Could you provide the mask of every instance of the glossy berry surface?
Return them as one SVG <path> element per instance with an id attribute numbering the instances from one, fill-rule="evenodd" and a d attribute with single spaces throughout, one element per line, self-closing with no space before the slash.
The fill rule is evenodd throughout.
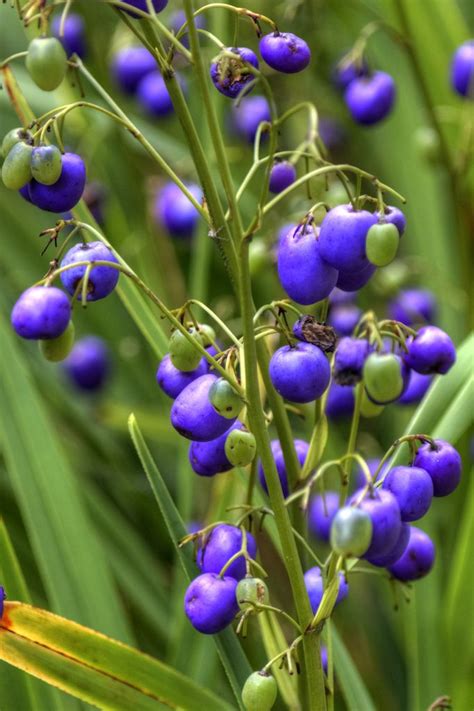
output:
<path id="1" fill-rule="evenodd" d="M 35 147 L 31 154 L 31 173 L 33 178 L 39 182 L 46 185 L 51 185 L 57 182 L 61 174 L 62 168 L 62 160 L 61 153 L 57 147 L 52 145 Z"/>
<path id="2" fill-rule="evenodd" d="M 209 400 L 209 391 L 216 378 L 214 374 L 206 374 L 196 379 L 184 388 L 174 401 L 171 411 L 171 422 L 173 426 L 182 436 L 194 441 L 211 441 L 230 429 L 232 421 L 221 416 L 215 411 Z"/>
<path id="3" fill-rule="evenodd" d="M 270 361 L 269 372 L 272 383 L 279 394 L 286 399 L 299 403 L 312 402 L 321 396 L 329 384 L 330 376 L 330 367 L 327 357 L 320 348 L 308 343 L 300 342 L 293 346 L 283 346 L 274 353 Z"/>
<path id="4" fill-rule="evenodd" d="M 363 377 L 365 389 L 368 396 L 374 403 L 381 405 L 387 404 L 399 398 L 408 383 L 410 372 L 399 356 L 392 353 L 380 353 L 374 352 L 369 355 L 365 362 L 363 369 Z"/>
<path id="5" fill-rule="evenodd" d="M 198 557 L 198 563 L 203 573 L 215 573 L 219 574 L 221 570 L 231 557 L 238 553 L 242 546 L 242 530 L 234 525 L 222 524 L 213 528 L 207 537 L 203 547 L 200 551 Z M 245 577 L 246 573 L 246 562 L 244 556 L 239 556 L 236 560 L 232 562 L 225 572 L 226 576 L 239 580 Z M 257 550 L 255 538 L 247 531 L 247 551 L 251 558 L 255 558 Z"/>
<path id="6" fill-rule="evenodd" d="M 293 164 L 288 161 L 278 161 L 280 162 L 275 162 L 271 169 L 269 179 L 269 189 L 271 193 L 277 194 L 281 192 L 291 185 L 296 180 L 296 170 Z"/>
<path id="7" fill-rule="evenodd" d="M 137 90 L 138 86 L 143 78 L 157 69 L 156 60 L 151 53 L 144 47 L 131 46 L 120 49 L 114 56 L 112 62 L 112 73 L 117 83 L 124 92 L 132 94 Z"/>
<path id="8" fill-rule="evenodd" d="M 272 32 L 262 37 L 259 44 L 260 53 L 265 62 L 271 67 L 276 70 L 285 73 L 296 73 L 301 71 L 307 67 L 311 59 L 311 52 L 306 42 L 302 39 L 292 33 L 286 33 Z"/>
<path id="9" fill-rule="evenodd" d="M 119 279 L 120 272 L 113 267 L 102 265 L 92 267 L 89 275 L 87 301 L 96 301 L 106 297 L 114 290 Z M 81 262 L 105 261 L 118 263 L 117 259 L 109 248 L 100 241 L 85 243 L 80 243 L 71 248 L 64 257 L 61 263 L 61 267 Z M 80 266 L 72 267 L 61 273 L 60 278 L 66 290 L 73 295 L 79 283 L 85 274 L 87 266 Z M 76 297 L 80 300 L 81 294 Z"/>
<path id="10" fill-rule="evenodd" d="M 92 392 L 99 391 L 104 385 L 109 375 L 111 362 L 109 351 L 103 339 L 93 336 L 86 336 L 76 342 L 70 354 L 63 363 L 64 369 L 71 382 L 77 389 Z"/>
<path id="11" fill-rule="evenodd" d="M 146 74 L 144 78 L 139 83 L 136 92 L 136 96 L 138 101 L 144 110 L 152 117 L 164 117 L 172 114 L 174 110 L 172 100 L 162 76 L 157 70 Z"/>
<path id="12" fill-rule="evenodd" d="M 357 78 L 348 85 L 345 94 L 345 101 L 352 117 L 357 123 L 364 125 L 372 125 L 377 123 L 389 115 L 395 102 L 396 92 L 395 82 L 391 76 L 384 72 L 378 71 L 369 76 Z"/>
<path id="13" fill-rule="evenodd" d="M 326 408 L 325 412 L 329 419 L 336 420 L 346 417 L 350 417 L 353 413 L 355 401 L 354 394 L 354 388 L 350 386 L 342 386 L 333 381 L 330 386 L 326 403 Z"/>
<path id="14" fill-rule="evenodd" d="M 399 398 L 398 397 L 397 403 L 403 405 L 410 405 L 415 404 L 421 401 L 428 390 L 433 380 L 433 375 L 424 375 L 420 374 L 415 371 L 411 371 L 408 384 L 405 390 Z"/>
<path id="15" fill-rule="evenodd" d="M 420 467 L 427 471 L 433 482 L 433 490 L 434 496 L 439 497 L 448 495 L 456 489 L 461 479 L 462 467 L 462 461 L 460 456 L 456 449 L 449 443 L 443 440 L 434 440 L 434 447 L 429 443 L 423 444 L 418 450 L 414 460 L 414 466 Z"/>
<path id="16" fill-rule="evenodd" d="M 308 513 L 308 529 L 312 534 L 325 541 L 329 541 L 330 530 L 332 521 L 339 508 L 339 503 L 340 497 L 338 492 L 334 491 L 326 491 L 324 495 L 319 494 L 314 495 L 309 502 Z"/>
<path id="17" fill-rule="evenodd" d="M 247 679 L 242 690 L 242 701 L 246 711 L 270 711 L 276 701 L 278 690 L 277 684 L 273 676 L 264 672 L 253 672 Z"/>
<path id="18" fill-rule="evenodd" d="M 253 51 L 245 47 L 229 47 L 225 50 L 239 56 L 239 58 L 232 58 L 227 56 L 219 55 L 211 65 L 210 72 L 212 82 L 219 92 L 232 99 L 236 98 L 248 83 L 253 82 L 254 76 L 249 69 L 248 65 L 258 68 L 259 64 L 258 59 Z"/>
<path id="19" fill-rule="evenodd" d="M 365 210 L 354 211 L 351 205 L 340 205 L 329 211 L 322 222 L 319 235 L 320 251 L 321 257 L 328 263 L 336 269 L 348 272 L 359 272 L 368 267 L 368 261 L 366 255 L 366 236 L 370 227 L 377 222 L 377 216 Z"/>
<path id="20" fill-rule="evenodd" d="M 245 430 L 238 429 L 231 431 L 226 435 L 225 448 L 226 455 L 230 463 L 234 466 L 242 467 L 251 463 L 255 457 L 257 449 L 256 441 L 255 437 L 252 433 Z"/>
<path id="21" fill-rule="evenodd" d="M 347 557 L 360 557 L 366 553 L 372 540 L 373 527 L 371 518 L 368 512 L 352 506 L 343 506 L 335 514 L 331 523 L 330 532 L 330 538 L 331 546 L 337 554 Z"/>
<path id="22" fill-rule="evenodd" d="M 186 372 L 194 371 L 198 366 L 202 356 L 195 346 L 194 341 L 202 346 L 202 340 L 193 327 L 188 330 L 189 335 L 193 337 L 192 341 L 182 332 L 177 329 L 172 332 L 169 343 L 169 353 L 172 364 L 181 371 Z"/>
<path id="23" fill-rule="evenodd" d="M 244 405 L 243 400 L 228 381 L 223 378 L 218 378 L 214 383 L 210 390 L 209 397 L 211 403 L 216 411 L 224 417 L 232 419 L 238 416 Z"/>
<path id="24" fill-rule="evenodd" d="M 474 98 L 474 40 L 472 39 L 462 44 L 455 52 L 452 60 L 451 69 L 451 83 L 454 90 L 460 95 L 465 97 Z"/>
<path id="25" fill-rule="evenodd" d="M 193 580 L 187 589 L 184 600 L 184 607 L 186 615 L 195 629 L 204 634 L 214 634 L 223 630 L 231 623 L 239 609 L 235 596 L 237 582 L 234 578 L 227 576 L 221 578 L 213 573 L 204 573 Z"/>
<path id="26" fill-rule="evenodd" d="M 364 60 L 358 61 L 351 60 L 346 58 L 339 62 L 336 67 L 334 73 L 334 80 L 337 86 L 341 89 L 346 89 L 353 80 L 368 75 L 368 66 Z"/>
<path id="27" fill-rule="evenodd" d="M 195 473 L 201 476 L 211 477 L 219 473 L 226 472 L 233 468 L 233 464 L 228 459 L 225 448 L 227 438 L 230 433 L 226 432 L 215 439 L 207 442 L 192 442 L 189 449 L 189 460 L 192 468 Z M 239 422 L 235 422 L 232 426 L 230 431 L 236 430 L 240 430 L 243 425 Z"/>
<path id="28" fill-rule="evenodd" d="M 383 489 L 378 489 L 370 493 L 359 490 L 354 493 L 349 502 L 369 515 L 372 522 L 372 535 L 370 545 L 363 557 L 370 557 L 383 555 L 389 552 L 393 548 L 399 537 L 402 525 L 400 510 L 398 503 L 396 499 L 391 492 Z"/>
<path id="29" fill-rule="evenodd" d="M 383 221 L 386 223 L 395 225 L 399 233 L 400 238 L 404 234 L 406 227 L 406 218 L 404 214 L 400 209 L 393 206 L 387 206 L 382 216 Z"/>
<path id="30" fill-rule="evenodd" d="M 85 165 L 81 157 L 77 154 L 66 152 L 62 157 L 62 167 L 59 179 L 53 185 L 44 185 L 33 179 L 29 184 L 29 197 L 31 202 L 38 207 L 44 210 L 56 213 L 60 213 L 69 211 L 78 203 L 82 196 L 85 187 L 86 179 L 86 170 Z"/>
<path id="31" fill-rule="evenodd" d="M 162 225 L 168 234 L 173 238 L 188 239 L 192 238 L 199 222 L 199 212 L 184 193 L 179 188 L 175 183 L 167 183 L 156 195 L 153 212 L 156 223 Z M 195 199 L 200 203 L 202 201 L 203 195 L 201 188 L 197 184 L 189 183 L 186 186 Z"/>
<path id="32" fill-rule="evenodd" d="M 35 83 L 38 87 L 45 91 L 52 91 L 60 85 L 66 73 L 67 67 L 67 55 L 60 41 L 54 37 L 37 37 L 30 42 L 25 62 L 27 70 Z"/>
<path id="33" fill-rule="evenodd" d="M 6 188 L 13 190 L 18 190 L 27 185 L 31 178 L 31 158 L 33 151 L 33 147 L 25 142 L 21 141 L 14 144 L 8 153 L 3 163 L 1 171 L 2 180 Z"/>
<path id="34" fill-rule="evenodd" d="M 186 372 L 177 369 L 172 363 L 169 353 L 160 362 L 156 375 L 156 379 L 158 384 L 165 393 L 165 394 L 174 399 L 177 397 L 184 388 L 199 377 L 208 373 L 208 364 L 205 358 L 201 358 L 198 365 L 194 370 Z"/>
<path id="35" fill-rule="evenodd" d="M 407 522 L 416 521 L 426 514 L 430 507 L 433 495 L 433 483 L 427 471 L 417 466 L 396 466 L 388 471 L 383 482 L 382 487 L 392 493 L 397 500 L 399 506 L 402 521 Z"/>
<path id="36" fill-rule="evenodd" d="M 416 336 L 407 343 L 408 352 L 404 354 L 403 358 L 408 367 L 422 374 L 444 374 L 448 372 L 453 365 L 456 359 L 456 350 L 450 337 L 442 330 L 434 326 L 421 327 Z"/>
<path id="37" fill-rule="evenodd" d="M 324 590 L 324 582 L 321 574 L 321 570 L 317 565 L 305 572 L 304 577 L 305 584 L 309 597 L 312 610 L 314 614 L 317 612 L 323 596 Z M 342 601 L 348 595 L 349 587 L 342 572 L 339 572 L 339 587 L 336 601 L 336 605 Z"/>
<path id="38" fill-rule="evenodd" d="M 69 300 L 64 292 L 56 287 L 50 287 L 34 286 L 23 292 L 13 307 L 11 314 L 11 323 L 17 334 L 23 338 L 35 340 L 57 338 L 65 331 L 70 321 L 71 311 Z"/>
<path id="39" fill-rule="evenodd" d="M 378 223 L 371 226 L 367 233 L 366 244 L 366 253 L 367 257 L 371 263 L 379 267 L 386 266 L 392 262 L 398 252 L 400 234 L 395 224 L 387 223 Z"/>
<path id="40" fill-rule="evenodd" d="M 286 468 L 282 450 L 279 440 L 273 440 L 271 443 L 271 449 L 282 488 L 283 494 L 286 497 L 289 493 L 288 480 Z M 300 466 L 303 466 L 309 449 L 309 445 L 306 441 L 299 439 L 295 439 L 294 443 L 297 456 Z M 259 475 L 259 479 L 263 489 L 268 493 L 267 485 L 265 480 L 263 467 L 261 462 L 259 462 L 258 471 Z"/>
<path id="41" fill-rule="evenodd" d="M 370 347 L 368 342 L 364 339 L 360 339 L 348 337 L 343 337 L 338 343 L 335 353 L 333 367 L 333 373 L 335 381 L 340 385 L 353 385 L 361 380 L 364 364 L 370 353 Z"/>
<path id="42" fill-rule="evenodd" d="M 86 55 L 85 26 L 82 16 L 76 13 L 68 13 L 65 19 L 63 35 L 60 35 L 61 15 L 58 15 L 53 18 L 51 25 L 51 30 L 53 35 L 58 38 L 65 50 L 68 57 L 75 53 L 82 58 Z"/>
<path id="43" fill-rule="evenodd" d="M 267 99 L 263 96 L 244 96 L 237 106 L 232 106 L 232 118 L 234 127 L 237 133 L 246 139 L 249 143 L 253 143 L 257 132 L 258 126 L 263 122 L 270 122 L 271 118 L 271 113 L 269 104 Z"/>
<path id="44" fill-rule="evenodd" d="M 413 288 L 401 290 L 388 304 L 388 312 L 391 319 L 398 321 L 408 326 L 419 325 L 429 323 L 434 321 L 436 317 L 436 300 L 434 295 L 430 290 Z"/>
<path id="45" fill-rule="evenodd" d="M 429 536 L 424 532 L 416 527 L 411 526 L 409 540 L 404 552 L 397 562 L 390 566 L 389 570 L 396 579 L 407 582 L 419 579 L 427 575 L 433 567 L 435 559 L 435 547 Z"/>
<path id="46" fill-rule="evenodd" d="M 362 315 L 362 310 L 355 304 L 347 303 L 349 304 L 339 304 L 331 308 L 328 318 L 328 322 L 335 330 L 338 336 L 350 336 L 357 325 Z"/>
<path id="47" fill-rule="evenodd" d="M 369 262 L 364 268 L 356 271 L 349 271 L 339 270 L 338 277 L 336 284 L 337 288 L 349 292 L 353 292 L 358 290 L 367 284 L 377 269 L 376 265 Z"/>
<path id="48" fill-rule="evenodd" d="M 368 562 L 377 567 L 387 567 L 392 565 L 397 562 L 406 550 L 410 537 L 410 532 L 411 528 L 407 523 L 403 523 L 401 529 L 398 539 L 392 548 L 386 553 L 379 556 L 367 556 Z"/>
<path id="49" fill-rule="evenodd" d="M 269 595 L 267 586 L 265 582 L 259 578 L 249 577 L 245 577 L 239 581 L 236 592 L 237 600 L 241 610 L 252 609 L 252 603 L 263 604 L 268 604 L 269 600 Z"/>
<path id="50" fill-rule="evenodd" d="M 336 269 L 322 259 L 319 229 L 312 224 L 304 226 L 298 225 L 290 227 L 279 243 L 277 250 L 278 276 L 282 286 L 290 298 L 300 304 L 307 305 L 315 303 L 327 297 L 336 284 L 338 274 Z"/>

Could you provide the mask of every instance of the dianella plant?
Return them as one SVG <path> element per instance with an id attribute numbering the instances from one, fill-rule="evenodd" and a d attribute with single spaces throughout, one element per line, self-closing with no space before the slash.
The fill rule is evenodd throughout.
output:
<path id="1" fill-rule="evenodd" d="M 473 490 L 468 471 L 473 349 L 464 318 L 469 274 L 469 220 L 473 132 L 474 46 L 455 1 L 362 3 L 354 18 L 343 2 L 257 2 L 251 7 L 183 0 L 12 0 L 0 9 L 0 30 L 10 51 L 0 58 L 2 87 L 1 202 L 5 223 L 0 262 L 7 289 L 1 300 L 1 468 L 5 492 L 0 529 L 0 706 L 8 711 L 82 708 L 291 711 L 470 708 L 474 692 L 468 666 L 474 644 L 467 628 L 473 609 L 469 573 L 473 550 Z M 413 128 L 411 105 L 421 122 Z"/>

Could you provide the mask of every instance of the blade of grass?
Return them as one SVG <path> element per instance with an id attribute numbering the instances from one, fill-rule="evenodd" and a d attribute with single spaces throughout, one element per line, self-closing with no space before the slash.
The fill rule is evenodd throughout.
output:
<path id="1" fill-rule="evenodd" d="M 334 661 L 334 671 L 347 707 L 347 711 L 376 711 L 376 708 L 368 691 L 350 655 L 336 629 L 333 623 L 331 627 Z"/>

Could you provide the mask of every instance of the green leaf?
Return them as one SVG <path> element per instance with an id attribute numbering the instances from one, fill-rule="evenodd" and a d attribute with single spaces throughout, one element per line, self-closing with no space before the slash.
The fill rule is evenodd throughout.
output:
<path id="1" fill-rule="evenodd" d="M 331 629 L 333 649 L 335 674 L 347 707 L 347 711 L 376 711 L 376 708 L 368 691 L 353 661 L 335 627 L 332 623 Z"/>
<path id="2" fill-rule="evenodd" d="M 186 576 L 189 580 L 195 577 L 198 571 L 188 547 L 184 549 L 179 547 L 179 542 L 187 533 L 186 528 L 162 477 L 143 438 L 134 415 L 132 413 L 129 418 L 129 429 L 131 437 L 161 512 L 177 554 Z M 245 681 L 252 671 L 233 630 L 227 629 L 213 637 L 222 663 L 240 708 L 242 708 L 241 695 L 241 690 Z"/>
<path id="3" fill-rule="evenodd" d="M 275 613 L 270 612 L 258 615 L 257 619 L 259 624 L 259 628 L 267 658 L 271 659 L 287 647 L 288 645 L 278 620 Z M 286 668 L 280 668 L 275 664 L 272 669 L 272 674 L 274 675 L 278 685 L 280 693 L 287 707 L 293 711 L 298 711 L 302 708 L 298 698 L 298 691 L 297 678 L 288 674 Z"/>
<path id="4" fill-rule="evenodd" d="M 91 704 L 103 709 L 145 711 L 168 707 L 175 708 L 184 708 L 190 711 L 229 711 L 233 708 L 209 691 L 199 686 L 180 673 L 153 658 L 117 641 L 70 621 L 43 610 L 16 602 L 6 604 L 3 618 L 0 624 L 0 658 L 17 667 Z"/>

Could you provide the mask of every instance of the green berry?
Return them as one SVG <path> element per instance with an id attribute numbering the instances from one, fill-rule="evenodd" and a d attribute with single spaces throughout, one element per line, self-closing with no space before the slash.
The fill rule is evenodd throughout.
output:
<path id="1" fill-rule="evenodd" d="M 32 40 L 29 45 L 26 60 L 26 66 L 29 73 L 36 85 L 44 91 L 52 91 L 60 85 L 66 73 L 67 67 L 67 55 L 59 39 L 52 37 L 40 37 Z"/>
<path id="2" fill-rule="evenodd" d="M 236 598 L 240 609 L 245 610 L 253 608 L 251 603 L 268 604 L 269 598 L 268 589 L 264 581 L 259 578 L 250 577 L 246 577 L 239 581 L 236 590 Z"/>
<path id="3" fill-rule="evenodd" d="M 263 239 L 256 238 L 250 243 L 249 250 L 249 265 L 250 273 L 252 277 L 256 276 L 262 273 L 264 269 L 268 266 L 269 258 L 268 249 Z"/>
<path id="4" fill-rule="evenodd" d="M 31 159 L 33 147 L 21 141 L 13 145 L 5 159 L 2 168 L 2 179 L 6 187 L 13 190 L 18 190 L 28 183 L 31 179 Z"/>
<path id="5" fill-rule="evenodd" d="M 362 394 L 361 404 L 360 411 L 362 417 L 367 418 L 373 418 L 378 416 L 384 411 L 384 406 L 375 403 L 369 398 L 364 390 Z"/>
<path id="6" fill-rule="evenodd" d="M 189 372 L 195 370 L 199 364 L 202 356 L 192 343 L 191 344 L 181 331 L 175 330 L 171 336 L 169 344 L 169 353 L 172 364 L 179 370 L 185 372 Z M 201 338 L 194 329 L 190 329 L 190 332 L 197 341 L 201 342 Z"/>
<path id="7" fill-rule="evenodd" d="M 339 555 L 347 557 L 361 557 L 368 549 L 371 541 L 372 533 L 372 522 L 370 517 L 365 511 L 349 506 L 345 506 L 338 510 L 333 519 L 330 531 L 330 540 L 333 550 Z"/>
<path id="8" fill-rule="evenodd" d="M 363 370 L 363 378 L 366 391 L 370 398 L 376 402 L 381 404 L 393 401 L 402 393 L 404 385 L 399 358 L 395 355 L 390 353 L 372 353 L 365 362 Z"/>
<path id="9" fill-rule="evenodd" d="M 9 131 L 4 137 L 1 146 L 0 152 L 3 158 L 5 158 L 13 147 L 13 146 L 21 141 L 26 141 L 30 139 L 30 133 L 22 127 L 18 127 Z"/>
<path id="10" fill-rule="evenodd" d="M 213 328 L 206 324 L 199 324 L 198 329 L 198 333 L 202 341 L 204 347 L 207 347 L 213 343 L 216 339 L 216 334 Z"/>
<path id="11" fill-rule="evenodd" d="M 211 387 L 209 393 L 209 399 L 216 412 L 227 419 L 233 419 L 238 416 L 243 407 L 243 402 L 241 398 L 228 381 L 223 378 L 218 378 Z"/>
<path id="12" fill-rule="evenodd" d="M 36 181 L 45 185 L 51 185 L 57 182 L 61 174 L 62 168 L 62 159 L 60 150 L 56 146 L 51 145 L 47 146 L 41 146 L 34 149 L 31 158 L 31 172 Z"/>
<path id="13" fill-rule="evenodd" d="M 247 465 L 252 462 L 256 454 L 256 441 L 254 435 L 249 431 L 236 429 L 229 432 L 225 444 L 225 453 L 227 458 L 232 465 L 238 467 L 242 467 Z"/>
<path id="14" fill-rule="evenodd" d="M 398 230 L 394 224 L 388 223 L 380 223 L 371 226 L 367 232 L 366 243 L 366 253 L 367 257 L 371 263 L 377 266 L 382 267 L 391 263 L 397 254 L 400 238 Z"/>
<path id="15" fill-rule="evenodd" d="M 242 690 L 242 700 L 245 707 L 246 711 L 270 711 L 276 701 L 277 695 L 277 685 L 273 676 L 265 672 L 253 672 L 247 679 Z"/>
<path id="16" fill-rule="evenodd" d="M 69 354 L 74 344 L 75 334 L 74 326 L 72 321 L 70 321 L 65 331 L 59 336 L 55 338 L 46 340 L 39 340 L 39 346 L 40 350 L 45 359 L 52 362 L 58 362 L 64 360 Z"/>

